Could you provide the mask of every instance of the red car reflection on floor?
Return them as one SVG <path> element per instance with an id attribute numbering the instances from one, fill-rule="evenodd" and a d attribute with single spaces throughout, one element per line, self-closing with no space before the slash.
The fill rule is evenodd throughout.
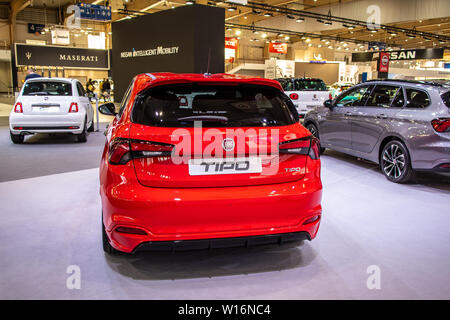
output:
<path id="1" fill-rule="evenodd" d="M 100 113 L 116 116 L 107 129 L 107 138 L 100 166 L 100 191 L 102 202 L 103 242 L 104 250 L 109 253 L 120 251 L 130 253 L 142 250 L 175 250 L 231 247 L 314 239 L 317 233 L 321 218 L 321 198 L 322 190 L 318 142 L 298 121 L 298 115 L 291 101 L 283 92 L 279 83 L 272 80 L 229 75 L 153 73 L 136 75 L 125 94 L 117 114 L 113 103 L 99 106 Z"/>

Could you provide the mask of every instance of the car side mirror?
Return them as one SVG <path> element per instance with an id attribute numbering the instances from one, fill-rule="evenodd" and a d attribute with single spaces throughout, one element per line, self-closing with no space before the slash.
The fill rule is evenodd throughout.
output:
<path id="1" fill-rule="evenodd" d="M 327 109 L 332 109 L 333 107 L 333 102 L 330 98 L 329 100 L 324 101 L 324 107 L 329 108 Z"/>
<path id="2" fill-rule="evenodd" d="M 116 109 L 115 104 L 111 102 L 112 103 L 109 103 L 103 104 L 98 107 L 98 109 L 101 114 L 110 116 L 114 116 L 118 113 L 114 110 Z"/>

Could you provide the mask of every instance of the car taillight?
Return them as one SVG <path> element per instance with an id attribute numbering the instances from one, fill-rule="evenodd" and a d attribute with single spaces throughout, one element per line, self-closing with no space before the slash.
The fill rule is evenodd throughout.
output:
<path id="1" fill-rule="evenodd" d="M 319 159 L 320 155 L 319 148 L 319 143 L 317 138 L 310 136 L 310 137 L 299 139 L 283 142 L 279 144 L 279 153 L 283 153 L 305 155 L 311 156 L 309 157 L 314 160 Z"/>
<path id="2" fill-rule="evenodd" d="M 69 109 L 69 113 L 75 113 L 79 111 L 78 104 L 76 102 L 72 102 Z"/>
<path id="3" fill-rule="evenodd" d="M 121 139 L 119 138 L 112 141 L 109 146 L 108 159 L 111 164 L 126 164 L 131 158 L 130 149 L 130 145 L 128 139 Z"/>
<path id="4" fill-rule="evenodd" d="M 292 93 L 288 96 L 293 100 L 298 100 L 299 96 L 297 93 Z"/>
<path id="5" fill-rule="evenodd" d="M 440 132 L 445 132 L 450 131 L 450 118 L 441 118 L 439 119 L 435 119 L 431 121 L 431 123 L 435 131 Z"/>
<path id="6" fill-rule="evenodd" d="M 132 154 L 133 158 L 142 158 L 158 156 L 170 156 L 173 149 L 175 145 L 156 142 L 149 141 L 131 140 L 131 146 Z"/>
<path id="7" fill-rule="evenodd" d="M 332 100 L 332 93 L 330 91 L 329 96 L 329 100 Z"/>
<path id="8" fill-rule="evenodd" d="M 17 113 L 23 113 L 23 109 L 22 104 L 23 103 L 17 102 L 14 107 L 14 112 Z"/>
<path id="9" fill-rule="evenodd" d="M 109 155 L 108 159 L 111 164 L 125 164 L 132 159 L 146 158 L 150 157 L 165 156 L 170 156 L 174 148 L 174 145 L 157 142 L 137 140 L 132 140 L 120 138 L 117 138 L 110 144 L 109 149 Z"/>

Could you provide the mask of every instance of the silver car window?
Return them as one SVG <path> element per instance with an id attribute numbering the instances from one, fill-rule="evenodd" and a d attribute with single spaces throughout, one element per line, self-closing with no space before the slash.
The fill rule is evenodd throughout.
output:
<path id="1" fill-rule="evenodd" d="M 400 88 L 399 86 L 383 85 L 377 85 L 370 95 L 366 103 L 366 106 L 373 107 L 379 107 L 388 108 L 390 107 Z"/>
<path id="2" fill-rule="evenodd" d="M 425 91 L 417 89 L 409 88 L 405 88 L 405 90 L 407 98 L 406 108 L 425 108 L 430 105 L 430 99 L 428 95 Z"/>
<path id="3" fill-rule="evenodd" d="M 367 98 L 370 93 L 373 86 L 367 86 L 360 86 L 345 92 L 336 98 L 336 100 L 334 104 L 334 106 L 339 107 L 344 107 L 363 106 Z"/>

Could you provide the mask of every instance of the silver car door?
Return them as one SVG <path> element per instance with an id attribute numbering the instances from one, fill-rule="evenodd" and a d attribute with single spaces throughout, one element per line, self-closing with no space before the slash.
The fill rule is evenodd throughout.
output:
<path id="1" fill-rule="evenodd" d="M 399 110 L 399 107 L 394 107 L 394 101 L 397 106 L 401 100 L 401 104 L 400 109 L 404 104 L 403 92 L 400 86 L 379 84 L 374 88 L 366 101 L 365 105 L 360 106 L 352 119 L 352 141 L 351 146 L 352 150 L 364 153 L 371 153 L 382 135 L 388 130 L 390 122 Z"/>

